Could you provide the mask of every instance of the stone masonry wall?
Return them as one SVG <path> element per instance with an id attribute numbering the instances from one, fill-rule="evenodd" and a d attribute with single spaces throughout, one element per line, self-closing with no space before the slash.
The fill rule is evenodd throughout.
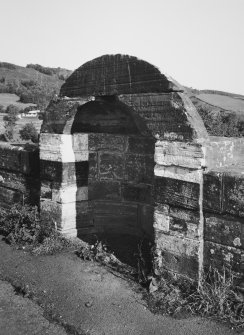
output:
<path id="1" fill-rule="evenodd" d="M 15 203 L 39 205 L 40 188 L 39 167 L 39 152 L 38 148 L 34 146 L 30 146 L 27 148 L 1 143 L 0 146 L 0 203 L 1 207 L 11 207 Z"/>
<path id="2" fill-rule="evenodd" d="M 204 254 L 204 264 L 222 270 L 224 266 L 230 268 L 240 276 L 244 276 L 244 175 L 235 169 L 227 169 L 223 171 L 217 170 L 208 171 L 204 176 L 203 180 L 204 184 L 204 231 L 205 235 Z"/>
<path id="3" fill-rule="evenodd" d="M 194 279 L 199 278 L 203 265 L 203 226 L 202 203 L 202 167 L 204 155 L 202 145 L 197 143 L 187 143 L 175 141 L 157 141 L 155 151 L 155 205 L 154 220 L 156 256 L 155 261 L 156 268 L 159 273 L 165 270 L 174 272 L 188 277 Z"/>

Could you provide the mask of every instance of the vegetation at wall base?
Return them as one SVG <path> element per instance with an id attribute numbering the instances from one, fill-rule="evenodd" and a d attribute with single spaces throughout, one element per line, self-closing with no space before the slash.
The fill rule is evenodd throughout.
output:
<path id="1" fill-rule="evenodd" d="M 237 287 L 235 281 L 235 276 L 231 269 L 223 269 L 221 272 L 214 268 L 210 268 L 203 273 L 200 283 L 197 284 L 184 277 L 164 271 L 159 274 L 155 271 L 150 273 L 145 267 L 146 262 L 143 258 L 141 249 L 142 243 L 138 244 L 138 264 L 137 268 L 125 264 L 118 259 L 113 253 L 109 251 L 108 246 L 98 239 L 94 244 L 89 244 L 81 240 L 75 240 L 66 238 L 57 231 L 54 222 L 48 216 L 40 218 L 38 207 L 17 204 L 9 209 L 0 209 L 0 232 L 4 237 L 7 242 L 19 248 L 29 251 L 35 255 L 52 254 L 69 249 L 76 253 L 78 257 L 86 261 L 97 261 L 101 264 L 106 265 L 112 271 L 119 273 L 124 277 L 129 278 L 138 282 L 149 289 L 145 296 L 149 309 L 156 313 L 166 314 L 178 318 L 186 317 L 190 315 L 198 315 L 212 318 L 226 322 L 238 329 L 244 328 L 244 295 Z"/>
<path id="2" fill-rule="evenodd" d="M 146 298 L 150 309 L 154 312 L 171 315 L 176 318 L 181 318 L 190 315 L 198 315 L 213 318 L 227 323 L 236 328 L 244 328 L 244 295 L 238 289 L 235 284 L 235 277 L 233 273 L 230 269 L 225 269 L 221 272 L 214 268 L 210 268 L 203 273 L 201 280 L 199 284 L 192 282 L 181 276 L 172 274 L 168 272 L 163 273 L 158 277 L 153 277 L 149 287 L 149 292 Z"/>
<path id="3" fill-rule="evenodd" d="M 55 225 L 49 217 L 45 217 L 40 218 L 39 209 L 35 206 L 15 204 L 14 206 L 9 209 L 0 209 L 0 233 L 3 235 L 6 242 L 15 246 L 18 248 L 30 251 L 34 254 L 51 254 L 61 251 L 71 245 L 70 242 L 63 237 L 55 228 Z"/>
<path id="4" fill-rule="evenodd" d="M 176 318 L 183 318 L 192 315 L 197 315 L 209 317 L 229 323 L 232 327 L 239 328 L 244 328 L 244 296 L 238 289 L 235 284 L 235 277 L 230 269 L 224 269 L 220 273 L 217 269 L 211 268 L 203 273 L 201 280 L 199 284 L 181 276 L 165 271 L 157 276 L 153 275 L 142 266 L 145 262 L 140 251 L 140 245 L 138 245 L 138 266 L 135 268 L 121 262 L 114 254 L 110 252 L 108 246 L 98 239 L 96 243 L 83 245 L 76 253 L 81 259 L 89 261 L 96 261 L 104 265 L 130 279 L 137 281 L 144 287 L 148 288 L 148 292 L 145 296 L 149 309 L 155 313 L 170 315 Z"/>

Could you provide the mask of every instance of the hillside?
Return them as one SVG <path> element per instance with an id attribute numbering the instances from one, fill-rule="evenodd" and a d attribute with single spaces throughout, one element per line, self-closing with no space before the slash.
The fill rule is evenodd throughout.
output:
<path id="1" fill-rule="evenodd" d="M 22 67 L 17 65 L 4 62 L 0 62 L 0 93 L 12 93 L 18 95 L 20 99 L 20 102 L 27 103 L 33 103 L 43 108 L 45 108 L 50 100 L 54 95 L 59 93 L 60 88 L 64 82 L 65 79 L 70 75 L 72 71 L 60 68 L 49 68 L 36 64 L 30 64 L 26 67 Z"/>
<path id="2" fill-rule="evenodd" d="M 59 68 L 44 67 L 38 64 L 29 64 L 25 67 L 20 66 L 4 62 L 0 62 L 0 104 L 5 108 L 11 104 L 16 105 L 20 110 L 32 104 L 36 104 L 38 109 L 45 109 L 49 102 L 55 94 L 59 94 L 60 88 L 72 71 L 58 67 Z M 199 90 L 185 87 L 185 90 L 201 116 L 210 135 L 223 136 L 244 136 L 244 96 L 231 93 L 213 90 Z"/>
<path id="3" fill-rule="evenodd" d="M 199 90 L 185 87 L 186 92 L 197 109 L 202 118 L 207 129 L 210 135 L 232 137 L 230 136 L 240 137 L 244 136 L 244 96 L 236 94 L 226 92 L 210 90 Z"/>
<path id="4" fill-rule="evenodd" d="M 25 103 L 19 102 L 19 96 L 15 95 L 17 94 L 5 93 L 0 93 L 0 105 L 5 109 L 10 105 L 15 105 L 19 110 L 24 109 L 27 107 L 31 106 L 35 106 L 35 104 L 29 103 Z"/>

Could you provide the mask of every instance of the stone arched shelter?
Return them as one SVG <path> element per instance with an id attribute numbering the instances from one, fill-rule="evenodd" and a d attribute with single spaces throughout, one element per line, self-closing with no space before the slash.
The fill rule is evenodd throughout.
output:
<path id="1" fill-rule="evenodd" d="M 203 266 L 203 174 L 205 169 L 222 164 L 223 157 L 213 157 L 218 150 L 214 150 L 202 120 L 181 86 L 149 63 L 130 56 L 118 54 L 102 56 L 86 63 L 72 73 L 61 89 L 59 98 L 49 104 L 42 127 L 40 139 L 41 201 L 41 212 L 49 213 L 55 220 L 59 230 L 65 234 L 74 236 L 95 233 L 124 233 L 149 236 L 154 242 L 156 247 L 155 262 L 160 269 L 164 267 L 193 278 L 197 278 Z"/>

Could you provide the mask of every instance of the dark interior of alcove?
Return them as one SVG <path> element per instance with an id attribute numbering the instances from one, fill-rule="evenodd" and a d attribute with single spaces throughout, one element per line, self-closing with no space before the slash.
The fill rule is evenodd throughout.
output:
<path id="1" fill-rule="evenodd" d="M 89 155 L 87 176 L 88 194 L 88 203 L 76 201 L 77 224 L 78 237 L 93 244 L 97 240 L 102 240 L 113 253 L 123 262 L 133 266 L 137 266 L 138 255 L 141 250 L 148 264 L 150 256 L 150 241 L 153 235 L 153 201 L 154 153 L 155 141 L 148 130 L 144 122 L 135 112 L 132 108 L 119 101 L 116 96 L 108 97 L 96 97 L 98 98 L 79 107 L 72 126 L 71 134 L 84 133 L 88 134 L 89 150 Z M 81 181 L 81 171 L 77 164 L 76 179 Z"/>

